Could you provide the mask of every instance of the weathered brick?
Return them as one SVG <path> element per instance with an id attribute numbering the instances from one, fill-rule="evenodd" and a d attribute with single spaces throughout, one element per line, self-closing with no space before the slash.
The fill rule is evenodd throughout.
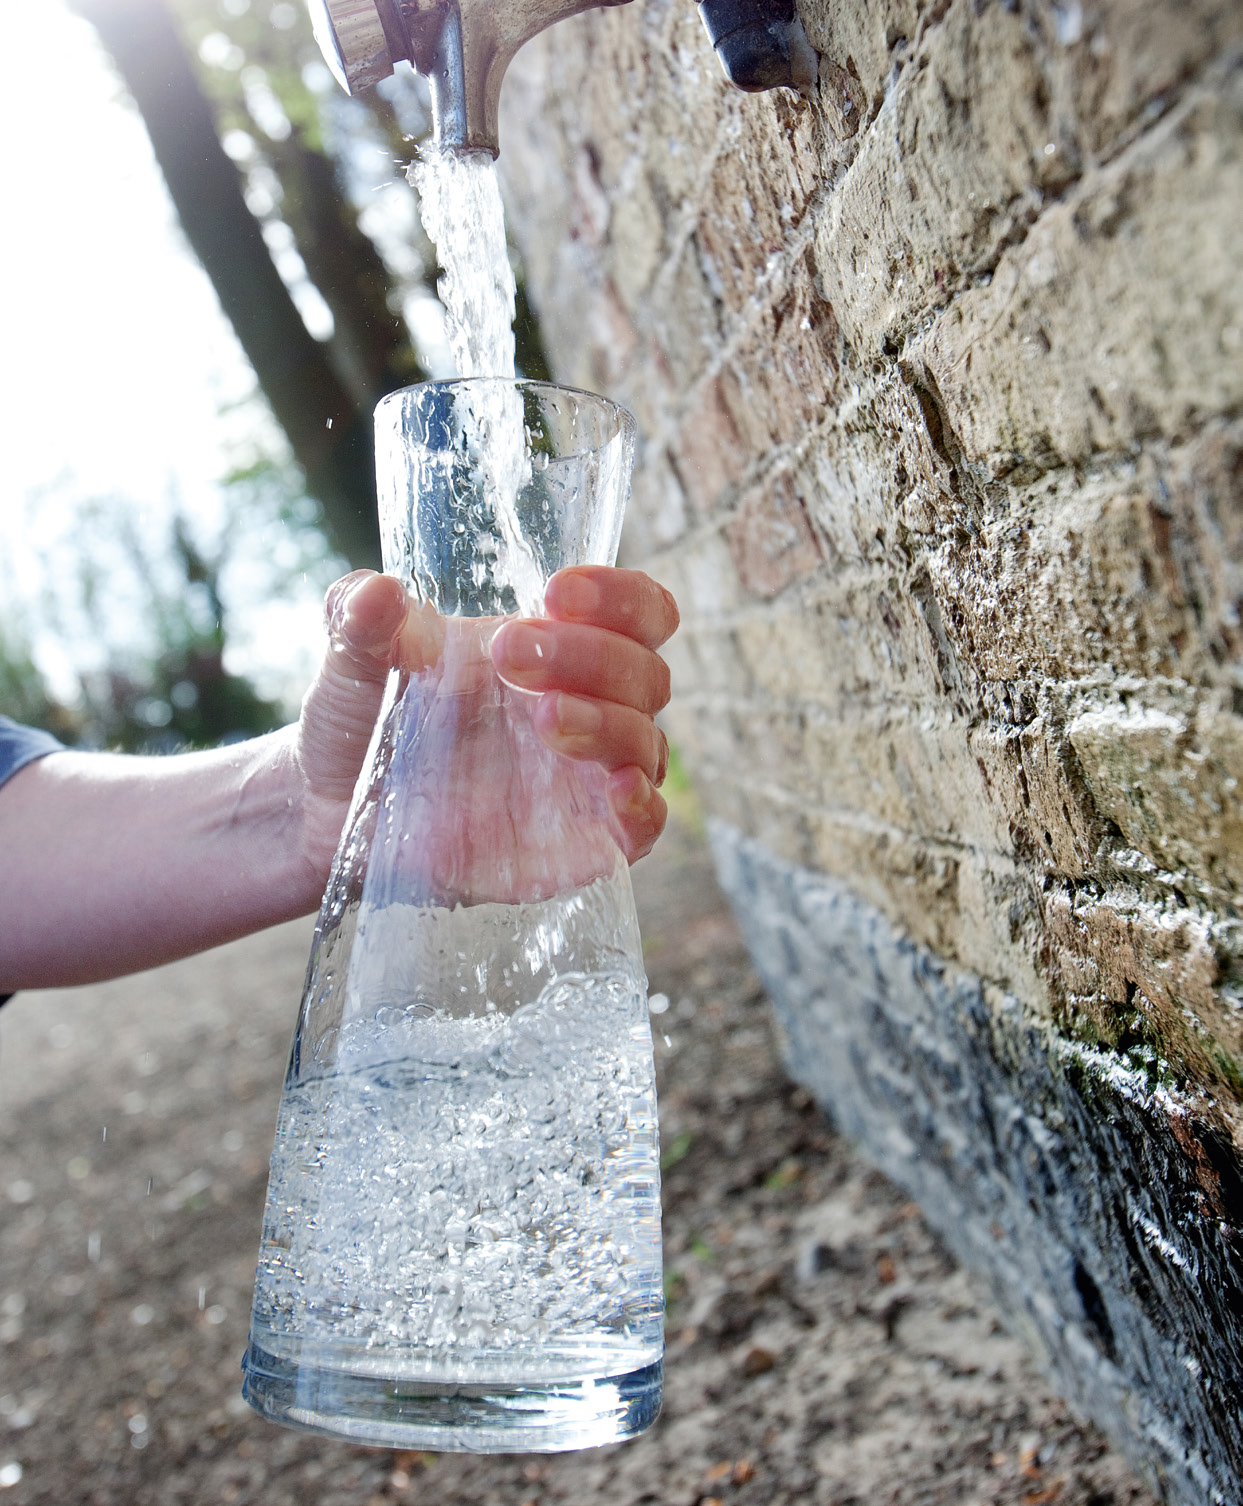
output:
<path id="1" fill-rule="evenodd" d="M 696 529 L 681 546 L 656 557 L 652 563 L 659 568 L 661 577 L 685 605 L 683 614 L 692 624 L 717 632 L 723 622 L 729 622 L 746 598 L 735 572 L 728 545 L 719 527 Z"/>
<path id="2" fill-rule="evenodd" d="M 723 394 L 738 430 L 753 454 L 762 454 L 775 445 L 796 442 L 813 423 L 823 420 L 827 404 L 837 391 L 843 354 L 839 328 L 831 306 L 817 295 L 812 280 L 796 271 L 753 327 L 743 348 L 726 364 L 722 374 Z"/>
<path id="3" fill-rule="evenodd" d="M 732 138 L 718 156 L 703 198 L 702 209 L 695 232 L 702 259 L 715 291 L 732 313 L 738 313 L 753 297 L 770 262 L 782 250 L 789 226 L 782 223 L 782 211 L 791 212 L 779 194 L 756 192 L 763 164 L 753 163 L 754 145 L 743 138 L 740 119 L 734 116 Z"/>
<path id="4" fill-rule="evenodd" d="M 1182 607 L 1183 617 L 1177 630 L 1182 641 L 1175 644 L 1182 663 L 1190 665 L 1189 676 L 1201 681 L 1210 677 L 1206 662 L 1211 662 L 1219 677 L 1222 667 L 1243 663 L 1243 478 L 1243 422 L 1210 424 L 1186 446 L 1175 446 L 1155 469 L 1156 510 L 1163 520 L 1164 566 L 1160 576 L 1173 582 L 1167 589 Z M 1243 334 L 1239 354 L 1243 359 Z"/>
<path id="5" fill-rule="evenodd" d="M 856 885 L 860 894 L 886 912 L 901 915 L 903 925 L 941 955 L 955 953 L 961 925 L 958 889 L 960 876 L 959 854 L 931 846 L 908 834 L 875 829 L 857 821 L 844 819 L 842 814 L 811 809 L 807 814 L 813 837 L 814 862 L 811 866 Z M 773 850 L 796 861 L 775 842 Z"/>
<path id="6" fill-rule="evenodd" d="M 910 706 L 933 707 L 940 691 L 936 653 L 920 608 L 884 570 L 854 572 L 841 581 L 830 578 L 827 588 L 741 615 L 733 625 L 740 651 L 754 679 L 765 685 L 773 699 L 837 708 L 885 693 Z"/>
<path id="7" fill-rule="evenodd" d="M 859 132 L 869 112 L 866 93 L 860 81 L 845 68 L 827 58 L 822 58 L 819 69 L 820 100 L 829 128 L 839 141 L 847 142 Z"/>
<path id="8" fill-rule="evenodd" d="M 1057 680 L 1090 676 L 1104 662 L 1118 672 L 1144 677 L 1175 676 L 1212 683 L 1239 647 L 1238 608 L 1243 582 L 1235 562 L 1242 554 L 1233 504 L 1243 477 L 1243 428 L 1216 424 L 1187 446 L 1157 447 L 1136 463 L 1126 460 L 1101 469 L 1089 480 L 1061 471 L 1008 492 L 978 527 L 941 542 L 930 556 L 930 571 L 957 648 L 990 682 L 1045 676 Z"/>
<path id="9" fill-rule="evenodd" d="M 1236 6 L 1214 4 L 1212 0 L 1194 0 L 1179 6 L 1151 4 L 1144 0 L 1089 0 L 1057 7 L 1033 0 L 1024 7 L 1033 25 L 1045 34 L 1053 60 L 1052 89 L 1064 97 L 1084 151 L 1102 154 L 1109 152 L 1147 111 L 1160 107 L 1200 69 L 1243 41 L 1243 12 Z"/>
<path id="10" fill-rule="evenodd" d="M 1096 707 L 1082 709 L 1066 732 L 1080 760 L 1097 807 L 1118 827 L 1127 843 L 1162 868 L 1186 874 L 1220 890 L 1231 901 L 1243 891 L 1243 717 L 1234 715 L 1219 695 L 1205 697 L 1185 714 L 1151 705 L 1135 705 L 1103 692 Z"/>
<path id="11" fill-rule="evenodd" d="M 1003 990 L 1019 992 L 1035 1011 L 1047 1016 L 1051 1008 L 1046 982 L 1032 962 L 1030 932 L 1040 913 L 1027 880 L 1003 865 L 989 864 L 967 849 L 948 848 L 904 833 L 874 827 L 813 809 L 805 815 L 814 843 L 814 867 L 843 881 L 881 911 L 896 918 L 905 932 L 943 957 L 960 963 Z"/>
<path id="12" fill-rule="evenodd" d="M 614 192 L 609 235 L 609 258 L 613 271 L 612 279 L 626 308 L 634 309 L 640 304 L 665 256 L 664 227 L 660 210 L 646 175 L 636 171 L 625 187 Z"/>
<path id="13" fill-rule="evenodd" d="M 823 551 L 810 522 L 803 501 L 787 471 L 747 494 L 725 530 L 739 579 L 746 589 L 761 597 L 776 596 L 792 584 L 815 572 L 823 562 Z"/>
<path id="14" fill-rule="evenodd" d="M 696 11 L 679 4 L 667 40 L 649 50 L 649 87 L 635 97 L 635 107 L 642 112 L 642 129 L 647 150 L 643 152 L 646 169 L 651 173 L 656 191 L 674 211 L 689 210 L 700 193 L 705 171 L 709 171 L 718 151 L 723 122 L 738 110 L 738 100 L 722 76 Z"/>
<path id="15" fill-rule="evenodd" d="M 1234 248 L 1243 241 L 1243 79 L 1240 74 L 1220 97 L 1201 95 L 1045 214 L 1020 246 L 1004 255 L 989 286 L 965 292 L 941 317 L 921 347 L 956 437 L 969 457 L 988 462 L 995 474 L 1005 475 L 1023 460 L 1044 466 L 1085 461 L 1097 452 L 1118 452 L 1159 433 L 1178 434 L 1243 402 L 1243 360 L 1239 359 L 1243 312 L 1243 289 Z"/>
<path id="16" fill-rule="evenodd" d="M 1086 1025 L 1103 1043 L 1160 1052 L 1175 1072 L 1209 1083 L 1219 1082 L 1232 1057 L 1243 1065 L 1243 1017 L 1223 1002 L 1218 989 L 1223 966 L 1210 924 L 1203 915 L 1171 903 L 1153 906 L 1132 889 L 1114 887 L 1098 898 L 1059 890 L 1046 898 L 1043 909 L 1050 964 L 1059 994 L 1058 1010 L 1080 1030 Z"/>
<path id="17" fill-rule="evenodd" d="M 720 374 L 701 387 L 694 404 L 683 419 L 672 461 L 687 496 L 700 516 L 708 516 L 716 509 L 726 491 L 741 475 L 750 457 L 725 400 Z"/>
<path id="18" fill-rule="evenodd" d="M 842 5 L 830 0 L 805 0 L 798 9 L 811 42 L 828 62 L 835 65 L 857 80 L 870 114 L 879 103 L 892 69 L 895 53 L 906 54 L 915 40 L 922 18 L 933 8 L 923 0 L 881 0 L 865 5 Z"/>
<path id="19" fill-rule="evenodd" d="M 749 110 L 743 105 L 729 120 L 729 133 L 717 156 L 701 199 L 702 206 L 695 233 L 714 287 L 731 313 L 738 313 L 755 296 L 801 220 L 809 194 L 815 187 L 816 175 L 808 169 L 815 160 L 809 141 L 813 121 L 809 110 L 790 112 L 783 119 L 752 104 Z"/>
<path id="20" fill-rule="evenodd" d="M 961 725 L 900 704 L 886 702 L 839 711 L 833 718 L 803 714 L 797 757 L 788 773 L 775 757 L 766 766 L 769 781 L 783 782 L 821 807 L 859 813 L 874 821 L 928 841 L 1000 853 L 1006 845 L 1006 829 L 999 823 Z M 831 746 L 832 762 L 825 756 Z"/>
<path id="21" fill-rule="evenodd" d="M 708 367 L 724 342 L 724 307 L 712 289 L 701 264 L 696 241 L 692 235 L 678 249 L 645 300 L 644 313 L 645 326 L 663 364 L 681 391 L 689 390 Z"/>
<path id="22" fill-rule="evenodd" d="M 937 534 L 942 521 L 954 517 L 959 504 L 953 485 L 952 469 L 932 445 L 917 401 L 908 384 L 894 372 L 878 379 L 860 379 L 858 372 L 845 367 L 839 378 L 837 404 L 830 404 L 812 442 L 796 462 L 812 515 L 835 555 L 844 560 L 886 558 L 898 566 L 909 560 L 901 539 L 910 534 Z"/>
<path id="23" fill-rule="evenodd" d="M 1051 717 L 1038 715 L 1022 726 L 1007 726 L 994 723 L 975 728 L 968 743 L 977 761 L 988 802 L 1007 822 L 1012 846 L 1035 864 L 1079 881 L 1087 877 L 1106 833 L 1101 818 L 1078 776 L 1071 744 L 1050 727 Z"/>
<path id="24" fill-rule="evenodd" d="M 1065 182 L 1072 172 L 1072 143 L 1058 141 L 1050 114 L 1042 53 L 1021 17 L 994 4 L 977 16 L 969 0 L 956 0 L 915 63 L 904 69 L 816 231 L 816 261 L 822 285 L 852 343 L 870 356 L 899 346 L 917 319 L 992 265 L 1014 228 L 1035 218 L 1044 189 Z"/>
<path id="25" fill-rule="evenodd" d="M 636 550 L 638 559 L 648 559 L 675 542 L 685 531 L 689 522 L 685 494 L 662 448 L 656 455 L 645 453 L 635 481 L 626 524 L 629 538 L 641 541 Z"/>
<path id="26" fill-rule="evenodd" d="M 1243 9 L 1219 0 L 800 0 L 800 14 L 822 58 L 817 99 L 736 95 L 722 81 L 691 6 L 655 0 L 583 21 L 591 46 L 531 55 L 551 74 L 522 93 L 534 147 L 516 144 L 520 233 L 558 372 L 592 368 L 638 411 L 647 437 L 631 535 L 681 601 L 685 627 L 667 648 L 676 690 L 666 721 L 713 815 L 786 896 L 805 895 L 812 929 L 849 888 L 854 919 L 818 957 L 855 947 L 843 964 L 892 1026 L 937 999 L 936 1028 L 885 1036 L 894 1074 L 919 1077 L 951 1034 L 963 1052 L 932 1089 L 951 1123 L 989 1079 L 981 1122 L 1001 1141 L 1027 1133 L 1002 1102 L 1079 1102 L 1080 1183 L 1048 1240 L 1049 1270 L 1092 1266 L 1083 1208 L 1128 1209 L 1139 1191 L 1112 1161 L 1118 1113 L 1147 1094 L 1201 1197 L 1138 1244 L 1127 1210 L 1109 1236 L 1116 1268 L 1159 1283 L 1157 1254 L 1195 1237 L 1243 1238 L 1221 1189 L 1242 1185 L 1243 1090 L 1243 937 L 1236 919 L 1243 866 L 1243 279 Z M 1104 1373 L 1117 1376 L 1101 1419 L 1154 1467 L 1177 1506 L 1230 1498 L 1243 1446 L 1225 1370 L 1188 1397 L 1188 1355 L 1210 1367 L 1218 1350 L 1197 1327 L 1197 1277 L 1133 1298 L 1155 1327 L 1114 1332 L 1109 1361 L 1085 1361 L 1084 1287 L 1069 1276 L 1040 1288 L 1041 1328 L 1070 1393 L 1095 1409 Z M 1015 1207 L 1028 1208 L 1044 1140 L 1005 1155 Z M 829 1016 L 839 980 L 785 973 L 773 981 Z M 786 913 L 775 902 L 755 928 L 769 961 L 789 951 Z M 604 203 L 572 183 L 582 151 L 591 152 Z M 885 954 L 902 976 L 870 972 L 884 925 L 897 928 Z M 993 1239 L 982 1193 L 967 1252 Z M 973 1187 L 979 1145 L 962 1145 L 963 1188 Z M 631 325 L 609 335 L 612 295 Z M 868 1123 L 898 1123 L 879 1101 Z"/>

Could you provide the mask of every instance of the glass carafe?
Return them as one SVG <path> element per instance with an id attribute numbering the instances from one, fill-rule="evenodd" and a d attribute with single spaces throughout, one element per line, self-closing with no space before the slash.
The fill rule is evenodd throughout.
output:
<path id="1" fill-rule="evenodd" d="M 377 408 L 377 472 L 386 569 L 402 577 L 422 603 L 402 666 L 393 672 L 319 917 L 277 1125 L 244 1380 L 246 1400 L 272 1420 L 357 1441 L 436 1450 L 517 1451 L 577 1448 L 632 1436 L 654 1420 L 661 1395 L 662 1318 L 658 1151 L 646 982 L 627 865 L 610 831 L 601 769 L 550 752 L 531 727 L 536 697 L 505 685 L 491 667 L 489 639 L 505 616 L 541 612 L 544 584 L 562 565 L 613 562 L 634 448 L 631 417 L 600 397 L 542 384 L 483 379 L 417 386 L 389 396 Z"/>

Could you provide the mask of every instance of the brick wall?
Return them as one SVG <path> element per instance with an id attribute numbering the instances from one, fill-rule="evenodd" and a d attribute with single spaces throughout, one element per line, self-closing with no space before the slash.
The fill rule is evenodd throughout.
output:
<path id="1" fill-rule="evenodd" d="M 712 817 L 724 873 L 800 1055 L 792 1063 L 828 1106 L 857 1099 L 868 1053 L 909 1054 L 923 1139 L 863 1105 L 849 1122 L 886 1168 L 944 1211 L 947 1236 L 994 1281 L 1068 1393 L 1109 1427 L 1172 1500 L 1226 1500 L 1243 1471 L 1243 927 L 1243 277 L 1243 11 L 1230 0 L 805 1 L 801 18 L 822 59 L 817 97 L 741 96 L 723 81 L 690 0 L 641 0 L 556 27 L 522 52 L 506 86 L 501 135 L 513 223 L 559 378 L 614 395 L 636 412 L 643 436 L 626 550 L 677 592 L 686 623 L 671 651 L 676 697 L 668 722 Z M 891 1019 L 852 1040 L 853 1066 L 827 1045 L 865 951 L 875 999 L 910 997 L 906 947 L 943 981 L 943 1054 L 1061 1137 L 1075 1130 L 1033 1226 L 974 1195 L 978 1164 L 927 1179 L 953 1130 L 932 1075 Z M 963 988 L 991 1021 L 997 1080 L 955 1041 Z M 791 933 L 789 916 L 816 891 L 869 923 Z M 992 1159 L 1000 1189 L 1023 1183 L 1023 1150 L 1000 1140 Z M 1208 1301 L 1219 1333 L 1188 1337 L 1186 1313 Z M 1136 1290 L 1135 1271 L 1153 1257 L 1171 1270 Z M 1063 1087 L 1032 1087 L 1038 1058 Z M 1156 1145 L 1169 1198 L 1151 1188 Z M 1048 1245 L 1034 1266 L 1021 1246 Z"/>

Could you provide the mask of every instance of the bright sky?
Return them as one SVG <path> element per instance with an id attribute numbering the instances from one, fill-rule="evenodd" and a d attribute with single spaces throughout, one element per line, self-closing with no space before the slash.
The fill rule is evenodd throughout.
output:
<path id="1" fill-rule="evenodd" d="M 140 120 L 106 65 L 91 28 L 55 0 L 13 7 L 6 17 L 6 45 L 13 63 L 0 94 L 0 139 L 7 141 L 4 196 L 7 230 L 0 247 L 4 292 L 0 424 L 4 461 L 0 517 L 0 615 L 11 615 L 14 599 L 35 588 L 39 558 L 67 558 L 75 498 L 112 494 L 126 498 L 141 526 L 159 531 L 174 493 L 191 513 L 212 519 L 221 512 L 215 483 L 235 459 L 238 427 L 254 429 L 255 410 L 225 418 L 220 410 L 254 390 L 253 378 L 206 278 L 186 248 Z M 297 601 L 268 602 L 244 613 L 237 668 L 250 673 L 265 667 L 287 681 L 304 675 L 318 649 L 318 590 L 308 587 Z M 93 646 L 81 641 L 65 652 L 47 632 L 36 632 L 36 658 L 63 694 L 74 663 L 89 663 Z"/>

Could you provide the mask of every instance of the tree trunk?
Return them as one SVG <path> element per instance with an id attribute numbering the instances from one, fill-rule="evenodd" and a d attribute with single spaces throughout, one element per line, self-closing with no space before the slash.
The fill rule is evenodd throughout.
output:
<path id="1" fill-rule="evenodd" d="M 387 391 L 423 379 L 400 317 L 389 308 L 390 277 L 373 244 L 360 229 L 337 183 L 332 160 L 306 143 L 297 128 L 286 141 L 264 143 L 283 189 L 282 216 L 290 227 L 310 277 L 332 311 L 335 329 L 328 357 L 359 408 L 368 412 Z"/>
<path id="2" fill-rule="evenodd" d="M 333 545 L 355 565 L 374 565 L 378 558 L 370 413 L 357 405 L 331 366 L 325 348 L 311 337 L 273 264 L 259 226 L 245 204 L 239 172 L 220 145 L 211 108 L 198 83 L 175 26 L 162 0 L 71 0 L 75 8 L 95 27 L 140 111 L 186 237 L 207 274 L 304 473 L 308 490 L 322 504 L 325 529 Z"/>

